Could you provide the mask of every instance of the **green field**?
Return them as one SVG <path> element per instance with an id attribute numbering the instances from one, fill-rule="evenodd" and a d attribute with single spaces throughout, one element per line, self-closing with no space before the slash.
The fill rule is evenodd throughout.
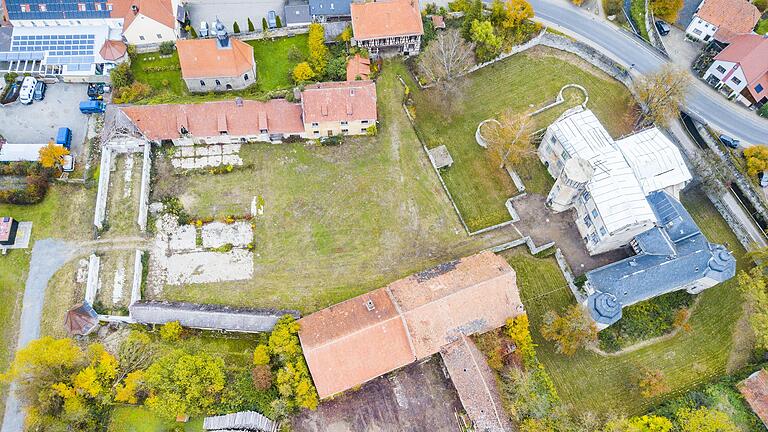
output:
<path id="1" fill-rule="evenodd" d="M 111 420 L 107 432 L 166 432 L 171 430 L 189 432 L 204 432 L 203 425 L 203 418 L 195 418 L 186 423 L 179 423 L 160 419 L 147 409 L 141 406 L 117 406 L 112 413 Z M 177 426 L 182 426 L 184 429 L 173 429 Z"/>
<path id="2" fill-rule="evenodd" d="M 381 286 L 393 280 L 442 262 L 515 238 L 516 234 L 506 229 L 485 236 L 467 237 L 447 199 L 400 105 L 403 89 L 395 75 L 407 73 L 402 63 L 387 63 L 378 84 L 380 130 L 378 136 L 349 138 L 340 146 L 320 146 L 314 142 L 274 145 L 259 143 L 243 145 L 240 154 L 247 166 L 226 174 L 201 174 L 175 175 L 166 159 L 158 159 L 158 179 L 153 188 L 153 200 L 165 196 L 178 196 L 189 214 L 196 216 L 242 215 L 250 212 L 252 200 L 261 194 L 265 203 L 265 214 L 254 218 L 255 271 L 252 280 L 212 285 L 166 286 L 162 293 L 165 299 L 295 309 L 311 312 Z"/>
<path id="3" fill-rule="evenodd" d="M 768 34 L 768 18 L 764 18 L 759 21 L 755 29 L 755 33 L 762 35 Z"/>
<path id="4" fill-rule="evenodd" d="M 588 90 L 589 96 L 588 108 L 593 110 L 606 128 L 616 138 L 632 130 L 633 98 L 623 85 L 576 57 L 551 49 L 535 48 L 474 72 L 467 77 L 465 96 L 457 102 L 459 108 L 448 114 L 434 90 L 414 91 L 417 125 L 429 148 L 446 145 L 454 161 L 453 166 L 442 171 L 443 177 L 469 228 L 473 231 L 509 220 L 510 216 L 504 204 L 506 200 L 517 192 L 509 176 L 490 161 L 485 150 L 476 143 L 475 132 L 479 122 L 494 117 L 509 109 L 521 111 L 539 108 L 554 100 L 560 89 L 567 84 L 580 84 Z M 546 194 L 551 186 L 551 180 L 538 159 L 534 155 L 525 166 L 515 167 L 531 193 Z M 565 92 L 566 103 L 535 116 L 537 128 L 545 128 L 565 110 L 582 102 L 583 98 L 578 90 L 573 89 Z"/>
<path id="5" fill-rule="evenodd" d="M 506 257 L 517 273 L 522 298 L 530 317 L 531 327 L 539 358 L 551 376 L 562 400 L 574 409 L 600 412 L 615 411 L 629 415 L 641 413 L 668 395 L 653 399 L 643 399 L 635 387 L 637 372 L 640 367 L 663 370 L 673 394 L 681 393 L 705 381 L 726 373 L 727 366 L 738 367 L 745 361 L 734 347 L 741 347 L 743 333 L 734 331 L 742 313 L 742 299 L 735 279 L 712 288 L 701 294 L 699 303 L 692 311 L 691 332 L 682 332 L 671 338 L 634 351 L 616 356 L 602 356 L 582 350 L 572 357 L 566 357 L 555 352 L 553 345 L 542 338 L 539 331 L 544 313 L 550 309 L 558 310 L 572 303 L 573 298 L 553 258 L 537 259 L 518 249 L 507 253 Z M 709 239 L 720 243 L 727 242 L 736 254 L 741 269 L 747 265 L 742 258 L 744 253 L 735 236 L 705 196 L 699 192 L 686 192 L 683 196 L 684 203 Z"/>
<path id="6" fill-rule="evenodd" d="M 178 53 L 174 52 L 172 56 L 167 58 L 161 58 L 158 52 L 139 54 L 132 60 L 131 67 L 136 80 L 150 85 L 154 91 L 151 97 L 135 103 L 188 103 L 230 99 L 237 96 L 249 99 L 263 98 L 267 92 L 275 90 L 289 88 L 293 84 L 291 73 L 295 63 L 288 58 L 291 47 L 296 47 L 305 57 L 308 53 L 307 34 L 297 36 L 265 40 L 246 41 L 254 48 L 254 56 L 257 66 L 257 86 L 242 90 L 217 93 L 211 92 L 207 93 L 193 94 L 187 91 L 180 69 L 160 72 L 149 72 L 145 68 L 158 67 L 179 67 Z"/>

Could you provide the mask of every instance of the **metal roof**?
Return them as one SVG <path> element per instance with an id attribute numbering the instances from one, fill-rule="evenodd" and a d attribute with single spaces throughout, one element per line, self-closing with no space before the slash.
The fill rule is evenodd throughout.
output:
<path id="1" fill-rule="evenodd" d="M 312 16 L 350 16 L 350 8 L 351 0 L 309 0 L 310 10 Z"/>
<path id="2" fill-rule="evenodd" d="M 13 20 L 74 19 L 92 19 L 109 18 L 111 11 L 107 10 L 106 1 L 78 0 L 45 0 L 41 1 L 19 0 L 6 0 L 6 6 L 9 18 Z M 30 7 L 28 12 L 22 11 L 22 5 Z M 96 4 L 99 4 L 102 10 L 97 10 Z M 82 8 L 86 10 L 79 10 Z"/>
<path id="3" fill-rule="evenodd" d="M 286 25 L 303 24 L 311 23 L 312 21 L 310 11 L 310 7 L 308 3 L 288 3 L 284 8 L 284 13 L 286 21 Z"/>
<path id="4" fill-rule="evenodd" d="M 616 141 L 616 145 L 630 165 L 644 192 L 646 194 L 675 185 L 689 182 L 692 178 L 679 150 L 658 128 L 653 127 Z"/>
<path id="5" fill-rule="evenodd" d="M 590 110 L 582 110 L 564 116 L 550 126 L 552 132 L 562 144 L 571 157 L 579 157 L 590 162 L 594 170 L 592 179 L 587 186 L 607 230 L 612 233 L 620 230 L 628 225 L 656 220 L 638 180 L 623 155 L 614 145 L 613 139 Z"/>

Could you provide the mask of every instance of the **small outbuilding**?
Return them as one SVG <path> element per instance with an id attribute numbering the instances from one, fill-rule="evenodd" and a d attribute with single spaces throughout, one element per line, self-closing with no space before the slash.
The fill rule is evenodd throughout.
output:
<path id="1" fill-rule="evenodd" d="M 438 169 L 442 168 L 449 167 L 453 164 L 453 160 L 446 146 L 444 144 L 439 146 L 428 150 L 429 156 L 434 166 Z"/>
<path id="2" fill-rule="evenodd" d="M 768 373 L 763 368 L 748 377 L 736 386 L 754 412 L 761 420 L 766 427 L 768 427 Z"/>
<path id="3" fill-rule="evenodd" d="M 0 220 L 0 245 L 7 246 L 13 245 L 15 242 L 19 223 L 11 217 L 2 217 Z"/>
<path id="4" fill-rule="evenodd" d="M 67 312 L 64 325 L 68 334 L 84 336 L 89 334 L 98 327 L 98 314 L 87 301 L 75 305 Z"/>
<path id="5" fill-rule="evenodd" d="M 432 23 L 434 28 L 442 30 L 446 29 L 446 26 L 444 18 L 442 15 L 432 15 L 431 18 Z"/>
<path id="6" fill-rule="evenodd" d="M 360 56 L 361 55 L 356 53 L 354 57 L 349 58 L 346 68 L 346 81 L 364 80 L 368 80 L 370 75 L 370 59 Z"/>

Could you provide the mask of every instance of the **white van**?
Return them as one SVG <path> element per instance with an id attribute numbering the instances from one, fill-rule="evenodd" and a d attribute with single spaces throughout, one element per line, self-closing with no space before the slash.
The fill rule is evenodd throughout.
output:
<path id="1" fill-rule="evenodd" d="M 19 95 L 19 101 L 23 104 L 31 104 L 33 101 L 35 87 L 37 83 L 36 79 L 32 77 L 25 77 L 22 83 Z"/>

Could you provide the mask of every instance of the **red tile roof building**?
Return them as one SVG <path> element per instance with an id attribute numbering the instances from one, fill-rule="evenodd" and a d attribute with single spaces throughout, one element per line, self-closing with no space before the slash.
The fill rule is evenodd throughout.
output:
<path id="1" fill-rule="evenodd" d="M 693 19 L 686 30 L 686 35 L 691 38 L 702 41 L 707 42 L 713 38 L 723 42 L 727 42 L 736 35 L 751 32 L 760 18 L 760 12 L 753 4 L 746 0 L 704 0 L 699 9 L 694 15 Z"/>
<path id="2" fill-rule="evenodd" d="M 353 44 L 368 49 L 372 56 L 387 53 L 394 53 L 408 55 L 418 54 L 423 33 L 423 25 L 418 0 L 382 0 L 378 1 L 351 4 L 351 10 L 353 34 Z"/>
<path id="3" fill-rule="evenodd" d="M 742 34 L 732 38 L 728 46 L 715 56 L 713 63 L 704 75 L 704 80 L 719 89 L 723 89 L 727 86 L 732 96 L 746 105 L 760 105 L 768 103 L 768 38 L 754 34 Z"/>
<path id="4" fill-rule="evenodd" d="M 169 40 L 173 42 L 178 36 L 178 29 L 180 25 L 176 20 L 175 12 L 178 5 L 176 0 L 114 0 L 109 2 L 112 6 L 111 17 L 123 17 L 122 31 L 124 39 L 130 44 L 135 45 L 154 44 Z"/>
<path id="5" fill-rule="evenodd" d="M 346 68 L 346 81 L 368 80 L 370 75 L 370 59 L 363 57 L 356 53 L 354 57 L 349 58 Z"/>
<path id="6" fill-rule="evenodd" d="M 395 282 L 388 286 L 354 298 L 302 318 L 299 322 L 301 328 L 299 335 L 307 362 L 320 397 L 326 398 L 355 387 L 381 375 L 417 360 L 436 354 L 443 347 L 467 335 L 484 332 L 503 326 L 507 318 L 524 313 L 517 288 L 515 272 L 504 259 L 490 252 L 484 252 L 438 266 Z"/>
<path id="7" fill-rule="evenodd" d="M 761 420 L 766 427 L 768 427 L 768 373 L 763 368 L 748 377 L 737 386 L 739 390 L 754 412 Z"/>
<path id="8" fill-rule="evenodd" d="M 256 82 L 256 65 L 253 47 L 238 39 L 225 37 L 219 38 L 178 40 L 176 44 L 181 68 L 182 76 L 190 91 L 197 92 L 218 91 L 244 88 Z"/>
<path id="9" fill-rule="evenodd" d="M 303 121 L 307 132 L 307 137 L 317 137 L 344 134 L 363 134 L 367 128 L 376 123 L 377 118 L 376 99 L 376 87 L 374 81 L 348 81 L 346 82 L 326 82 L 306 86 L 301 96 L 302 100 Z"/>

